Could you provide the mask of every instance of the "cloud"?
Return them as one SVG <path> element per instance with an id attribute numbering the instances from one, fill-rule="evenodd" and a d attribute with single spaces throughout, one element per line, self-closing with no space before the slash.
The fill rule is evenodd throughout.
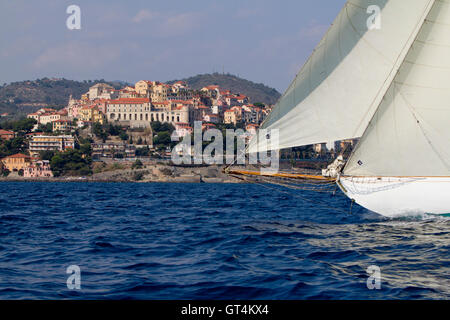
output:
<path id="1" fill-rule="evenodd" d="M 142 9 L 144 10 L 140 10 L 132 19 L 133 22 L 136 23 L 140 23 L 144 21 L 150 21 L 158 17 L 159 15 L 160 14 L 156 12 L 152 12 L 146 9 Z"/>
<path id="2" fill-rule="evenodd" d="M 183 35 L 201 25 L 202 15 L 198 13 L 194 13 L 186 12 L 187 13 L 182 13 L 166 17 L 159 30 L 160 32 L 160 36 L 168 37 L 175 36 Z"/>
<path id="3" fill-rule="evenodd" d="M 174 14 L 169 12 L 159 12 L 142 9 L 130 20 L 135 24 L 145 24 L 150 27 L 144 31 L 146 35 L 151 35 L 158 38 L 163 38 L 182 35 L 192 31 L 194 29 L 199 26 L 202 18 L 202 13 L 184 12 Z"/>
<path id="4" fill-rule="evenodd" d="M 71 41 L 71 42 L 63 44 L 47 49 L 33 61 L 32 66 L 37 69 L 42 69 L 55 67 L 59 67 L 70 70 L 85 70 L 101 68 L 119 59 L 121 54 L 120 50 L 120 46 L 102 45 L 89 45 L 88 43 Z"/>

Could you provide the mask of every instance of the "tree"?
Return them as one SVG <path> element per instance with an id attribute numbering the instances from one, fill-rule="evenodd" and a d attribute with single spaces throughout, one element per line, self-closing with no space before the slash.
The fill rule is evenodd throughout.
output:
<path id="1" fill-rule="evenodd" d="M 154 133 L 164 132 L 166 131 L 170 132 L 170 135 L 175 129 L 175 128 L 172 124 L 168 123 L 162 123 L 158 121 L 153 121 L 155 122 L 151 122 L 151 126 Z"/>
<path id="2" fill-rule="evenodd" d="M 0 128 L 3 129 L 8 130 L 12 130 L 16 132 L 30 132 L 34 127 L 37 122 L 35 119 L 31 118 L 22 118 L 22 119 L 15 121 L 7 121 L 0 124 Z"/>
<path id="3" fill-rule="evenodd" d="M 7 177 L 10 173 L 10 171 L 8 169 L 4 168 L 2 168 L 1 173 L 1 174 L 3 177 Z"/>
<path id="4" fill-rule="evenodd" d="M 51 122 L 44 125 L 42 124 L 39 124 L 38 128 L 38 132 L 39 131 L 46 133 L 52 133 L 53 131 L 53 126 Z"/>
<path id="5" fill-rule="evenodd" d="M 102 139 L 103 142 L 105 142 L 108 137 L 108 133 L 105 131 L 103 127 L 100 123 L 96 122 L 93 126 L 93 132 L 98 138 Z"/>
<path id="6" fill-rule="evenodd" d="M 128 140 L 129 138 L 128 134 L 124 132 L 122 132 L 119 134 L 119 138 L 124 141 Z"/>
<path id="7" fill-rule="evenodd" d="M 50 162 L 53 173 L 55 176 L 68 175 L 77 176 L 81 176 L 88 175 L 92 173 L 90 166 L 91 162 L 92 161 L 90 157 L 86 157 L 78 150 L 70 149 L 64 152 L 59 152 L 55 154 L 52 158 Z"/>
<path id="8" fill-rule="evenodd" d="M 143 164 L 139 159 L 135 161 L 132 166 L 132 169 L 141 169 L 143 168 Z"/>
<path id="9" fill-rule="evenodd" d="M 39 152 L 41 160 L 46 160 L 50 161 L 53 157 L 55 155 L 55 151 L 51 150 L 44 150 Z"/>
<path id="10" fill-rule="evenodd" d="M 149 150 L 148 146 L 144 146 L 146 147 L 138 148 L 136 150 L 136 156 L 139 157 L 145 157 L 150 155 L 150 148 Z"/>
<path id="11" fill-rule="evenodd" d="M 120 126 L 111 124 L 109 124 L 107 130 L 108 134 L 112 136 L 119 136 L 123 131 L 123 130 Z"/>
<path id="12" fill-rule="evenodd" d="M 19 136 L 9 140 L 1 140 L 0 143 L 0 158 L 18 153 L 23 153 L 27 151 L 27 144 L 25 139 L 23 136 Z"/>
<path id="13" fill-rule="evenodd" d="M 172 144 L 171 135 L 169 132 L 159 132 L 154 138 L 154 145 L 162 145 L 166 146 Z"/>
<path id="14" fill-rule="evenodd" d="M 92 147 L 90 143 L 88 142 L 80 145 L 79 149 L 82 154 L 86 156 L 91 156 L 92 152 Z"/>

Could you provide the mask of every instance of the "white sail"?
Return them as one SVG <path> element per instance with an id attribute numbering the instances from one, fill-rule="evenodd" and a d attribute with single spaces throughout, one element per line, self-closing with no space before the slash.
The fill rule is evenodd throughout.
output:
<path id="1" fill-rule="evenodd" d="M 345 175 L 357 176 L 410 177 L 439 177 L 450 176 L 450 0 L 440 0 L 435 2 L 411 48 L 366 131 L 344 170 Z"/>
<path id="2" fill-rule="evenodd" d="M 407 53 L 420 28 L 434 0 L 349 0 L 325 36 L 316 48 L 310 58 L 275 107 L 273 111 L 263 124 L 261 129 L 279 129 L 279 149 L 358 137 L 362 135 Z M 372 13 L 368 13 L 368 8 L 375 5 L 381 9 L 381 28 L 369 30 L 368 25 Z M 274 143 L 252 139 L 248 152 L 265 151 L 267 145 L 274 147 Z"/>

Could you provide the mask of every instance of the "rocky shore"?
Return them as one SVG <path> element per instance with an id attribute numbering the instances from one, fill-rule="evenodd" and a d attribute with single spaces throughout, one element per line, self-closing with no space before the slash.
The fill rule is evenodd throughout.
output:
<path id="1" fill-rule="evenodd" d="M 156 183 L 242 183 L 241 180 L 231 177 L 223 173 L 223 166 L 186 167 L 182 167 L 159 164 L 151 164 L 139 169 L 133 169 L 128 167 L 117 169 L 111 169 L 107 168 L 103 171 L 97 172 L 90 176 L 82 177 L 75 177 L 69 176 L 45 178 L 25 178 L 20 176 L 16 173 L 12 173 L 7 177 L 1 177 L 0 182 L 14 181 L 29 182 L 121 182 Z"/>

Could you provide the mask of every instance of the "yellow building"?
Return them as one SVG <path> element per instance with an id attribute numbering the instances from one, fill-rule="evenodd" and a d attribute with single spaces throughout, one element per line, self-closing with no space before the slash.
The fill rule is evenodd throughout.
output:
<path id="1" fill-rule="evenodd" d="M 3 163 L 4 168 L 5 168 L 12 172 L 13 171 L 18 171 L 22 169 L 25 169 L 30 163 L 31 165 L 31 157 L 23 154 L 16 154 L 4 158 L 0 161 Z"/>
<path id="2" fill-rule="evenodd" d="M 72 121 L 68 120 L 57 120 L 53 122 L 52 121 L 53 128 L 53 132 L 58 131 L 70 131 L 72 128 Z"/>
<path id="3" fill-rule="evenodd" d="M 143 95 L 150 93 L 152 85 L 152 82 L 147 80 L 141 80 L 135 84 L 135 88 L 136 93 Z"/>
<path id="4" fill-rule="evenodd" d="M 101 112 L 97 106 L 88 106 L 81 108 L 79 111 L 79 120 L 84 121 L 88 121 L 97 122 L 101 124 L 105 124 L 105 117 L 103 113 Z"/>
<path id="5" fill-rule="evenodd" d="M 41 151 L 52 150 L 59 151 L 63 151 L 69 149 L 73 149 L 75 144 L 74 137 L 67 135 L 63 135 L 61 136 L 34 136 L 29 143 L 29 149 L 32 156 L 38 155 Z"/>
<path id="6" fill-rule="evenodd" d="M 167 99 L 168 90 L 168 86 L 167 85 L 163 83 L 155 82 L 152 87 L 151 90 L 151 96 L 152 102 L 165 102 Z"/>
<path id="7" fill-rule="evenodd" d="M 236 112 L 232 110 L 229 110 L 224 112 L 224 123 L 227 124 L 232 124 L 236 125 L 237 121 L 238 123 L 238 118 Z"/>

